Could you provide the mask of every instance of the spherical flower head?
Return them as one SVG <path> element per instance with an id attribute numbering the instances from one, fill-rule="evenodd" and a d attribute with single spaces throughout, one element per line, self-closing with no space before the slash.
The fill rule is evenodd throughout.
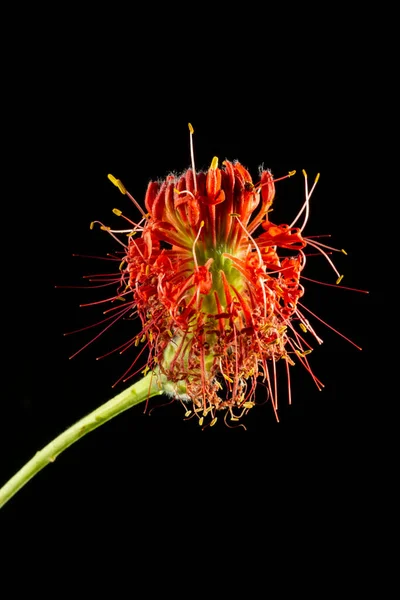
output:
<path id="1" fill-rule="evenodd" d="M 147 340 L 149 351 L 149 368 L 155 368 L 168 383 L 168 389 L 186 404 L 186 415 L 197 415 L 201 423 L 215 424 L 219 411 L 226 410 L 230 420 L 237 420 L 254 405 L 257 380 L 262 379 L 275 411 L 277 406 L 276 363 L 280 360 L 293 365 L 292 356 L 296 350 L 287 333 L 299 299 L 303 294 L 300 276 L 305 260 L 302 250 L 306 245 L 299 228 L 273 224 L 268 217 L 275 193 L 274 178 L 269 170 L 261 170 L 259 182 L 254 183 L 247 169 L 238 162 L 224 161 L 220 169 L 216 156 L 207 172 L 196 172 L 194 166 L 178 176 L 168 175 L 164 181 L 150 181 L 145 199 L 147 213 L 129 235 L 126 254 L 120 268 L 125 288 L 131 291 L 143 328 L 141 337 Z M 285 249 L 286 257 L 280 258 L 280 249 Z M 257 228 L 262 232 L 255 237 Z"/>

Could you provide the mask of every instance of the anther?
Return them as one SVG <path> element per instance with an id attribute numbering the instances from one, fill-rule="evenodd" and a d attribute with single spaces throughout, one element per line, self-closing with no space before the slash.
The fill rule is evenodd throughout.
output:
<path id="1" fill-rule="evenodd" d="M 126 189 L 120 180 L 116 178 L 111 174 L 108 174 L 108 179 L 119 189 L 121 193 L 125 195 L 126 193 Z"/>
<path id="2" fill-rule="evenodd" d="M 214 156 L 211 163 L 210 168 L 212 170 L 216 170 L 218 167 L 218 157 Z"/>

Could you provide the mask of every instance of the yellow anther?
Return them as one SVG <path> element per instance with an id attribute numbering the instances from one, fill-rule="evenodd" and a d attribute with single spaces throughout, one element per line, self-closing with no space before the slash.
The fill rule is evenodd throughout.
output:
<path id="1" fill-rule="evenodd" d="M 148 264 L 147 263 L 145 271 L 147 277 L 149 275 L 150 271 L 150 265 Z"/>
<path id="2" fill-rule="evenodd" d="M 341 252 L 347 256 L 347 252 L 343 249 L 341 249 Z"/>
<path id="3" fill-rule="evenodd" d="M 111 174 L 108 174 L 108 179 L 119 189 L 121 193 L 125 195 L 126 193 L 126 189 L 120 180 L 116 178 Z"/>
<path id="4" fill-rule="evenodd" d="M 139 344 L 139 338 L 137 337 L 136 337 L 134 346 L 135 344 L 136 348 Z"/>
<path id="5" fill-rule="evenodd" d="M 185 413 L 185 417 L 191 416 L 190 415 L 192 412 L 192 410 L 187 410 Z"/>
<path id="6" fill-rule="evenodd" d="M 295 175 L 296 174 L 296 170 L 292 170 L 294 171 L 289 171 L 288 176 L 290 177 Z"/>
<path id="7" fill-rule="evenodd" d="M 217 420 L 217 417 L 216 417 L 214 418 L 213 418 L 210 424 L 210 427 L 214 426 Z"/>
<path id="8" fill-rule="evenodd" d="M 194 131 L 193 127 L 191 123 L 188 123 L 188 127 L 191 135 L 192 133 L 193 135 Z"/>
<path id="9" fill-rule="evenodd" d="M 93 230 L 94 226 L 94 222 L 92 221 L 90 224 L 90 229 Z"/>
<path id="10" fill-rule="evenodd" d="M 105 231 L 109 231 L 110 229 L 110 227 L 107 227 L 103 225 L 101 225 L 100 228 L 101 229 Z"/>
<path id="11" fill-rule="evenodd" d="M 141 344 L 142 343 L 146 340 L 146 335 L 144 334 L 143 334 L 140 340 Z"/>
<path id="12" fill-rule="evenodd" d="M 149 370 L 149 368 L 147 364 L 145 368 L 141 373 L 145 376 L 145 374 L 146 376 Z"/>
<path id="13" fill-rule="evenodd" d="M 344 276 L 345 275 L 341 275 L 336 281 L 336 283 L 338 286 L 341 282 Z"/>
<path id="14" fill-rule="evenodd" d="M 303 168 L 302 172 L 305 178 L 307 178 L 307 174 L 305 170 Z"/>
<path id="15" fill-rule="evenodd" d="M 200 228 L 202 228 L 203 227 L 205 223 L 204 224 L 204 220 L 202 220 L 200 224 Z"/>
<path id="16" fill-rule="evenodd" d="M 125 259 L 123 259 L 120 264 L 119 266 L 119 270 L 122 270 L 122 268 L 125 262 Z"/>
<path id="17" fill-rule="evenodd" d="M 118 296 L 114 298 L 116 299 L 114 300 L 118 300 L 122 302 L 125 302 L 126 300 L 124 297 Z"/>
<path id="18" fill-rule="evenodd" d="M 230 213 L 229 216 L 234 217 L 240 217 L 240 214 L 236 213 Z"/>
<path id="19" fill-rule="evenodd" d="M 233 383 L 233 381 L 230 377 L 223 373 L 222 374 L 223 376 L 225 380 L 226 380 L 231 383 Z"/>
<path id="20" fill-rule="evenodd" d="M 121 216 L 122 215 L 122 211 L 118 209 L 115 208 L 111 211 L 118 216 Z"/>
<path id="21" fill-rule="evenodd" d="M 312 351 L 312 349 L 309 349 L 303 352 L 303 356 L 309 355 Z"/>
<path id="22" fill-rule="evenodd" d="M 239 418 L 232 416 L 231 416 L 230 420 L 233 421 L 239 421 Z"/>
<path id="23" fill-rule="evenodd" d="M 290 364 L 288 365 L 295 366 L 295 362 L 287 355 L 282 355 L 281 358 L 285 360 Z"/>
<path id="24" fill-rule="evenodd" d="M 117 181 L 118 181 L 112 174 L 108 174 L 107 176 L 110 181 L 115 185 L 117 185 Z"/>
<path id="25" fill-rule="evenodd" d="M 316 176 L 314 183 L 314 185 L 317 183 L 320 177 L 320 173 L 319 172 Z"/>
<path id="26" fill-rule="evenodd" d="M 306 333 L 307 331 L 307 329 L 303 323 L 300 323 L 300 327 L 302 330 L 302 331 Z"/>
<path id="27" fill-rule="evenodd" d="M 204 417 L 201 417 L 199 420 L 199 425 L 202 426 L 204 421 Z"/>
<path id="28" fill-rule="evenodd" d="M 218 157 L 214 156 L 211 163 L 210 169 L 212 170 L 216 170 L 218 167 Z"/>
<path id="29" fill-rule="evenodd" d="M 253 407 L 254 406 L 254 402 L 246 402 L 241 405 L 245 408 L 249 409 Z"/>
<path id="30" fill-rule="evenodd" d="M 154 341 L 153 340 L 153 334 L 151 331 L 149 335 L 150 342 Z"/>

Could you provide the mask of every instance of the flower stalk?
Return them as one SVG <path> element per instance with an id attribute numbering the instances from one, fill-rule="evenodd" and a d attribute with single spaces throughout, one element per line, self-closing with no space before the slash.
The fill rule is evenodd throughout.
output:
<path id="1" fill-rule="evenodd" d="M 112 212 L 124 223 L 122 228 L 115 229 L 93 220 L 91 227 L 97 224 L 117 242 L 117 250 L 105 259 L 115 265 L 113 271 L 86 276 L 95 288 L 114 286 L 106 298 L 80 306 L 109 305 L 99 322 L 72 333 L 107 323 L 100 332 L 70 357 L 74 357 L 115 324 L 124 325 L 128 340 L 104 356 L 118 351 L 122 353 L 142 346 L 130 366 L 114 384 L 128 381 L 139 371 L 134 369 L 144 350 L 148 353 L 142 379 L 76 423 L 35 455 L 0 491 L 0 508 L 37 473 L 77 440 L 127 409 L 163 392 L 182 403 L 186 419 L 196 418 L 201 428 L 213 427 L 221 413 L 227 427 L 246 427 L 236 423 L 256 405 L 256 390 L 259 383 L 263 385 L 264 400 L 269 400 L 278 422 L 278 367 L 286 371 L 289 404 L 291 403 L 290 368 L 299 362 L 311 376 L 318 389 L 325 387 L 312 371 L 308 356 L 313 350 L 313 343 L 323 343 L 309 319 L 316 319 L 358 348 L 357 344 L 336 330 L 299 301 L 305 295 L 303 280 L 335 287 L 331 282 L 319 282 L 303 275 L 308 258 L 317 254 L 324 257 L 335 274 L 337 287 L 343 278 L 329 255 L 347 252 L 321 242 L 318 235 L 307 236 L 304 231 L 310 215 L 310 198 L 320 177 L 318 173 L 310 189 L 304 169 L 305 201 L 291 224 L 276 224 L 270 220 L 277 182 L 293 176 L 296 171 L 275 179 L 270 170 L 259 167 L 259 180 L 253 181 L 249 172 L 239 161 L 219 160 L 214 156 L 207 171 L 196 171 L 193 147 L 193 127 L 189 124 L 192 167 L 180 174 L 169 174 L 162 180 L 149 182 L 142 207 L 113 174 L 107 177 L 132 202 L 141 215 L 136 222 L 115 207 Z M 141 323 L 140 333 L 134 335 L 129 324 L 134 317 Z"/>
<path id="2" fill-rule="evenodd" d="M 38 473 L 49 464 L 54 462 L 62 452 L 87 434 L 123 412 L 152 397 L 167 391 L 172 392 L 167 383 L 153 372 L 149 372 L 146 376 L 74 424 L 35 454 L 32 459 L 21 468 L 0 490 L 0 508 L 6 504 L 10 499 Z"/>

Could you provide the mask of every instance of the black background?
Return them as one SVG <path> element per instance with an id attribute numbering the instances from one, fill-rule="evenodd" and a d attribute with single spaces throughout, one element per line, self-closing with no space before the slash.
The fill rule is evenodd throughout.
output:
<path id="1" fill-rule="evenodd" d="M 101 290 L 55 289 L 55 285 L 83 285 L 82 276 L 101 268 L 101 263 L 71 256 L 75 253 L 101 255 L 116 248 L 105 232 L 88 227 L 95 218 L 119 227 L 114 206 L 135 218 L 135 209 L 106 178 L 109 172 L 119 178 L 140 203 L 150 180 L 190 166 L 188 120 L 194 125 L 197 169 L 207 168 L 213 156 L 240 160 L 256 178 L 261 162 L 278 177 L 296 168 L 297 176 L 277 184 L 273 221 L 291 223 L 305 198 L 301 169 L 307 170 L 311 183 L 318 172 L 322 174 L 312 200 L 307 234 L 332 234 L 331 243 L 349 254 L 333 256 L 347 286 L 370 290 L 368 295 L 306 283 L 305 303 L 323 319 L 364 348 L 362 353 L 323 325 L 313 321 L 324 342 L 311 356 L 313 370 L 326 386 L 320 393 L 300 364 L 292 370 L 292 407 L 286 405 L 286 377 L 281 377 L 280 424 L 276 422 L 269 403 L 252 410 L 245 421 L 247 429 L 228 430 L 222 423 L 204 431 L 193 421 L 185 422 L 180 404 L 154 409 L 149 417 L 139 405 L 76 443 L 18 493 L 1 512 L 8 522 L 25 526 L 34 522 L 87 524 L 97 514 L 108 524 L 108 514 L 119 523 L 190 522 L 192 527 L 213 526 L 232 510 L 240 519 L 252 506 L 271 515 L 274 509 L 261 498 L 274 496 L 283 480 L 288 504 L 315 489 L 319 506 L 357 502 L 353 492 L 374 463 L 372 438 L 379 436 L 390 414 L 385 380 L 381 376 L 382 355 L 377 355 L 376 317 L 383 309 L 370 211 L 376 199 L 375 165 L 379 158 L 371 109 L 363 109 L 368 82 L 357 52 L 339 55 L 310 39 L 308 55 L 300 57 L 291 41 L 274 50 L 246 45 L 242 38 L 221 41 L 216 53 L 210 40 L 198 61 L 191 44 L 173 31 L 152 46 L 114 47 L 106 35 L 87 42 L 77 49 L 73 34 L 61 51 L 55 37 L 31 56 L 27 52 L 17 94 L 18 110 L 11 124 L 16 132 L 9 152 L 17 177 L 10 193 L 9 240 L 5 251 L 12 270 L 8 280 L 8 305 L 3 314 L 6 348 L 4 393 L 1 409 L 1 482 L 5 481 L 39 449 L 74 422 L 110 398 L 114 393 L 111 386 L 127 366 L 126 358 L 116 355 L 100 361 L 94 360 L 124 340 L 125 332 L 116 327 L 71 361 L 67 358 L 92 337 L 91 331 L 64 338 L 63 333 L 93 323 L 99 313 L 93 308 L 79 308 L 80 302 L 103 298 Z M 337 277 L 322 258 L 309 259 L 306 275 L 334 284 Z M 176 41 L 175 53 L 164 52 L 166 39 Z M 290 59 L 286 60 L 285 46 L 291 46 Z"/>
<path id="2" fill-rule="evenodd" d="M 18 353 L 15 396 L 7 410 L 21 429 L 11 442 L 9 462 L 15 466 L 64 427 L 108 399 L 113 393 L 111 386 L 125 370 L 131 358 L 115 355 L 97 362 L 96 358 L 124 342 L 127 327 L 136 332 L 135 324 L 129 323 L 112 329 L 70 362 L 67 358 L 93 337 L 96 329 L 63 338 L 64 333 L 101 320 L 99 308 L 79 308 L 79 304 L 106 298 L 104 290 L 58 289 L 54 286 L 86 286 L 83 275 L 108 271 L 111 264 L 72 256 L 73 253 L 102 255 L 115 250 L 116 244 L 97 228 L 89 230 L 90 221 L 97 219 L 120 228 L 120 222 L 111 211 L 116 206 L 135 219 L 135 209 L 106 178 L 109 171 L 119 178 L 140 202 L 149 180 L 189 167 L 188 118 L 194 123 L 197 168 L 207 168 L 213 156 L 231 159 L 237 158 L 257 177 L 258 164 L 263 163 L 278 177 L 296 168 L 296 177 L 278 183 L 272 218 L 278 223 L 291 222 L 305 198 L 301 168 L 307 169 L 311 184 L 318 171 L 322 175 L 311 201 L 311 214 L 307 230 L 310 235 L 330 233 L 332 238 L 326 241 L 349 252 L 347 257 L 340 254 L 332 256 L 340 272 L 344 274 L 343 285 L 364 289 L 371 289 L 370 266 L 366 264 L 364 241 L 368 225 L 358 164 L 349 148 L 352 141 L 328 122 L 310 121 L 310 114 L 277 115 L 257 101 L 253 113 L 248 104 L 243 111 L 216 109 L 209 115 L 186 108 L 177 114 L 162 106 L 146 112 L 142 103 L 121 101 L 120 112 L 102 113 L 98 119 L 78 107 L 65 119 L 56 120 L 51 137 L 46 140 L 42 164 L 28 191 L 35 205 L 20 244 L 24 295 L 16 326 Z M 305 303 L 324 320 L 364 348 L 362 353 L 318 322 L 313 323 L 325 343 L 311 355 L 314 370 L 327 386 L 319 393 L 309 376 L 299 366 L 293 369 L 293 406 L 286 407 L 286 381 L 283 375 L 281 386 L 281 422 L 278 426 L 269 405 L 253 410 L 246 423 L 248 430 L 229 431 L 222 425 L 203 433 L 194 422 L 183 423 L 181 409 L 174 406 L 153 411 L 151 416 L 143 416 L 140 406 L 90 436 L 58 461 L 65 464 L 78 458 L 88 466 L 96 460 L 89 455 L 99 444 L 105 454 L 114 453 L 115 439 L 142 462 L 147 460 L 140 447 L 168 444 L 168 439 L 199 440 L 207 446 L 209 438 L 239 442 L 246 438 L 261 439 L 289 428 L 332 434 L 336 427 L 357 428 L 364 412 L 370 410 L 369 392 L 371 388 L 370 353 L 367 324 L 376 297 L 305 282 Z M 309 259 L 305 276 L 335 284 L 336 276 L 326 261 L 321 257 Z M 338 147 L 338 157 L 332 157 L 332 146 Z M 178 469 L 179 457 L 174 455 L 172 463 Z"/>

